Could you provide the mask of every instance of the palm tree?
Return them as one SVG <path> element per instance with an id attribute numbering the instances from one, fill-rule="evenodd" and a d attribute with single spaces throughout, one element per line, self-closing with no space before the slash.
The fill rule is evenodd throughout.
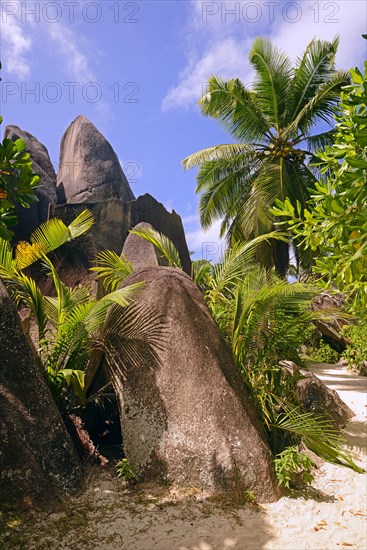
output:
<path id="1" fill-rule="evenodd" d="M 339 42 L 338 36 L 331 42 L 313 39 L 293 66 L 288 56 L 274 47 L 270 41 L 260 37 L 254 42 L 249 58 L 257 74 L 251 90 L 238 79 L 223 81 L 219 76 L 211 76 L 207 92 L 199 102 L 203 114 L 218 120 L 237 142 L 206 148 L 182 160 L 185 170 L 199 165 L 196 193 L 201 193 L 199 210 L 202 227 L 207 228 L 218 218 L 222 220 L 221 235 L 226 235 L 229 242 L 242 242 L 273 230 L 275 219 L 270 209 L 277 198 L 284 200 L 287 196 L 294 205 L 298 199 L 303 209 L 309 196 L 309 189 L 314 187 L 317 173 L 309 166 L 315 149 L 332 143 L 333 128 L 312 136 L 312 129 L 319 123 L 332 124 L 333 109 L 338 100 L 341 88 L 349 83 L 349 74 L 345 71 L 335 71 L 335 57 Z M 289 262 L 289 245 L 274 240 L 272 245 L 262 250 L 261 262 L 268 266 L 274 264 L 279 274 L 285 275 Z M 297 249 L 297 262 L 307 259 L 300 245 Z"/>

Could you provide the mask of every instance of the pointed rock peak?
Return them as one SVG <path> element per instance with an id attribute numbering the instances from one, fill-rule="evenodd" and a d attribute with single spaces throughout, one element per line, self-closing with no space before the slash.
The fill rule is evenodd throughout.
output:
<path id="1" fill-rule="evenodd" d="M 19 139 L 23 139 L 26 145 L 26 150 L 30 155 L 33 165 L 33 170 L 41 179 L 41 186 L 36 193 L 37 195 L 40 193 L 48 198 L 49 202 L 54 203 L 56 202 L 56 174 L 47 149 L 44 144 L 39 141 L 35 136 L 15 125 L 7 125 L 4 132 L 4 137 L 13 141 Z M 38 221 L 40 223 L 45 220 L 42 219 Z"/>
<path id="2" fill-rule="evenodd" d="M 79 115 L 70 125 L 65 132 L 61 141 L 59 171 L 57 181 L 59 202 L 76 203 L 93 203 L 102 202 L 113 199 L 124 202 L 134 200 L 134 196 L 115 152 L 110 144 L 94 125 L 84 115 Z"/>

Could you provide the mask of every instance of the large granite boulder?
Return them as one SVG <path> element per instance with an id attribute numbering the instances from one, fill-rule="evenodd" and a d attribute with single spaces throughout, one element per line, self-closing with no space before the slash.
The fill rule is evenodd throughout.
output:
<path id="1" fill-rule="evenodd" d="M 125 242 L 128 231 L 141 222 L 145 222 L 150 224 L 158 231 L 166 235 L 173 243 L 176 247 L 179 253 L 183 269 L 187 274 L 191 275 L 191 261 L 181 217 L 173 210 L 170 214 L 166 209 L 162 203 L 158 202 L 155 198 L 148 194 L 144 194 L 135 200 L 123 205 L 123 217 L 125 224 L 123 236 Z"/>
<path id="2" fill-rule="evenodd" d="M 125 203 L 117 200 L 112 200 L 90 204 L 74 204 L 58 205 L 52 209 L 51 216 L 60 217 L 67 225 L 87 206 L 93 214 L 95 223 L 90 232 L 98 249 L 110 249 L 120 254 L 131 229 L 143 222 L 150 224 L 157 230 L 170 238 L 178 250 L 183 268 L 187 274 L 191 274 L 191 261 L 181 218 L 175 211 L 168 212 L 165 207 L 149 194 L 145 194 L 136 199 Z"/>
<path id="3" fill-rule="evenodd" d="M 111 200 L 128 201 L 133 200 L 134 196 L 116 154 L 108 141 L 86 117 L 80 115 L 69 125 L 62 138 L 60 152 L 59 172 L 57 178 L 58 203 L 92 203 L 105 202 Z"/>
<path id="4" fill-rule="evenodd" d="M 47 501 L 61 498 L 77 489 L 82 479 L 82 470 L 72 442 L 45 382 L 33 348 L 28 342 L 21 328 L 17 312 L 3 284 L 0 281 L 0 462 L 0 502 L 5 503 L 27 503 Z"/>
<path id="5" fill-rule="evenodd" d="M 343 427 L 349 420 L 355 416 L 354 412 L 347 406 L 336 391 L 329 388 L 321 379 L 311 372 L 302 369 L 292 361 L 284 360 L 279 362 L 278 366 L 282 369 L 283 376 L 288 381 L 290 377 L 294 377 L 294 391 L 296 396 L 307 411 L 327 417 L 333 423 L 338 427 Z"/>
<path id="6" fill-rule="evenodd" d="M 129 233 L 122 250 L 122 256 L 126 258 L 131 264 L 134 270 L 138 270 L 145 267 L 156 267 L 160 265 L 160 261 L 159 254 L 155 246 L 149 242 L 135 234 Z M 153 227 L 143 221 L 136 226 L 133 229 L 138 231 L 144 229 Z"/>
<path id="7" fill-rule="evenodd" d="M 189 486 L 242 499 L 246 491 L 253 491 L 259 502 L 274 501 L 279 495 L 270 450 L 261 433 L 254 410 L 245 391 L 243 383 L 234 365 L 229 348 L 223 340 L 199 290 L 188 276 L 180 270 L 166 267 L 150 267 L 135 272 L 127 278 L 124 285 L 144 281 L 145 287 L 132 307 L 142 307 L 145 316 L 152 312 L 151 331 L 155 333 L 156 346 L 138 345 L 134 350 L 132 340 L 121 354 L 121 374 L 114 369 L 112 377 L 120 408 L 121 423 L 125 452 L 134 470 L 140 479 L 152 479 L 184 486 Z M 118 350 L 118 339 L 115 344 Z"/>
<path id="8" fill-rule="evenodd" d="M 296 392 L 297 396 L 304 406 L 307 411 L 324 415 L 330 419 L 337 427 L 343 427 L 349 420 L 355 416 L 354 412 L 343 401 L 335 390 L 330 389 L 325 383 L 312 373 L 309 372 L 304 374 L 304 378 L 298 381 L 296 385 Z"/>
<path id="9" fill-rule="evenodd" d="M 335 314 L 338 310 L 342 313 L 342 309 L 345 299 L 343 295 L 332 295 L 327 292 L 323 292 L 314 298 L 312 303 L 312 307 L 315 311 L 334 310 L 334 319 L 327 321 L 320 319 L 313 322 L 322 335 L 323 340 L 333 349 L 339 353 L 343 352 L 350 343 L 350 340 L 342 334 L 342 329 L 346 322 Z"/>
<path id="10" fill-rule="evenodd" d="M 19 139 L 23 139 L 26 145 L 26 150 L 30 155 L 32 161 L 34 173 L 40 176 L 41 182 L 41 186 L 35 191 L 39 201 L 27 209 L 20 206 L 18 210 L 19 222 L 15 230 L 15 240 L 28 240 L 31 232 L 43 222 L 48 219 L 49 206 L 56 203 L 56 174 L 48 153 L 46 147 L 31 134 L 13 125 L 9 125 L 5 128 L 4 137 L 13 141 Z"/>

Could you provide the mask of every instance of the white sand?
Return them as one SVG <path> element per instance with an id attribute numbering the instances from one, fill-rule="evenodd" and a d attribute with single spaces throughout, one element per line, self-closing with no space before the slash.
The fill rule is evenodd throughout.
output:
<path id="1" fill-rule="evenodd" d="M 124 484 L 107 472 L 91 482 L 88 492 L 72 502 L 69 511 L 51 515 L 42 519 L 27 541 L 4 547 L 41 550 L 45 548 L 75 550 L 83 549 L 122 550 L 224 550 L 290 549 L 335 550 L 347 547 L 366 550 L 367 546 L 366 515 L 367 485 L 367 475 L 356 473 L 352 470 L 324 463 L 316 473 L 315 481 L 308 497 L 292 498 L 286 497 L 259 510 L 251 507 L 230 507 L 200 500 L 200 495 L 186 494 L 171 491 L 167 498 L 158 493 L 157 487 L 145 487 L 144 491 L 131 496 Z M 340 366 L 318 365 L 311 369 L 338 392 L 357 415 L 347 426 L 345 432 L 360 463 L 366 463 L 366 422 L 367 414 L 366 391 L 367 378 L 354 376 Z"/>

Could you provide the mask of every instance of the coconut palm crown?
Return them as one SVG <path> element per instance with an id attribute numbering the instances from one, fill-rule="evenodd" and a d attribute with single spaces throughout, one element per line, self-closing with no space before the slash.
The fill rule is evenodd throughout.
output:
<path id="1" fill-rule="evenodd" d="M 196 191 L 201 194 L 199 207 L 201 224 L 205 228 L 210 227 L 215 219 L 222 219 L 221 236 L 226 235 L 229 242 L 245 241 L 273 230 L 275 220 L 270 210 L 277 198 L 284 200 L 287 196 L 294 205 L 298 199 L 304 208 L 317 178 L 315 169 L 309 167 L 315 149 L 331 144 L 333 137 L 332 120 L 333 110 L 339 99 L 341 88 L 349 83 L 349 72 L 335 70 L 335 58 L 339 42 L 338 36 L 331 42 L 313 39 L 294 65 L 286 54 L 276 48 L 269 40 L 259 37 L 254 42 L 249 58 L 256 75 L 253 85 L 249 89 L 237 78 L 226 81 L 217 76 L 210 77 L 207 92 L 199 102 L 203 114 L 218 120 L 234 139 L 235 143 L 213 146 L 195 153 L 183 160 L 185 170 L 199 165 Z M 289 246 L 281 241 L 274 241 L 272 248 L 264 249 L 261 261 L 267 265 L 273 264 L 281 275 L 285 275 L 289 262 Z M 316 124 L 330 125 L 326 131 L 313 135 Z M 307 260 L 301 247 L 297 247 L 297 261 Z"/>

